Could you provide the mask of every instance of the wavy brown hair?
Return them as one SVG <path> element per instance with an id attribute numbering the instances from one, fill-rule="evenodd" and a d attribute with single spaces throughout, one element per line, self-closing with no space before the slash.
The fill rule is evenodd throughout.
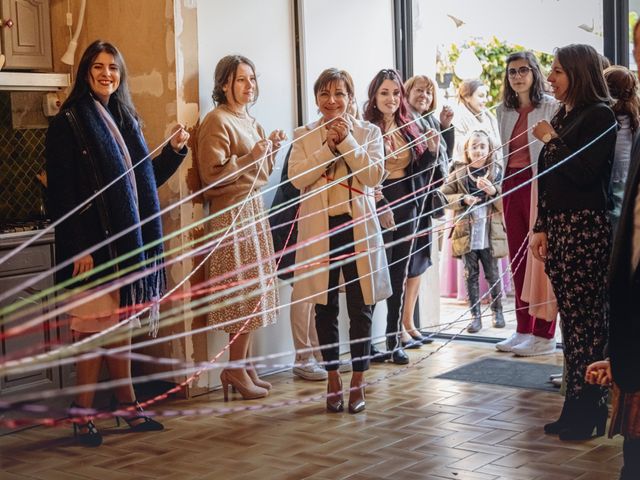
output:
<path id="1" fill-rule="evenodd" d="M 398 85 L 400 92 L 400 104 L 394 115 L 396 124 L 400 127 L 400 131 L 408 138 L 410 142 L 418 139 L 421 135 L 419 128 L 414 121 L 410 112 L 402 79 L 398 71 L 394 69 L 383 69 L 378 72 L 371 82 L 368 89 L 368 99 L 364 107 L 363 118 L 368 121 L 377 125 L 385 134 L 384 127 L 383 115 L 378 109 L 376 103 L 376 95 L 380 87 L 385 80 L 392 80 Z M 413 147 L 418 156 L 422 155 L 426 148 L 426 144 L 422 141 L 414 143 Z"/>
<path id="2" fill-rule="evenodd" d="M 219 60 L 216 66 L 214 76 L 214 88 L 212 94 L 212 98 L 215 105 L 227 104 L 228 100 L 223 88 L 230 81 L 231 87 L 231 95 L 235 102 L 235 97 L 233 89 L 233 85 L 235 81 L 237 73 L 237 69 L 240 64 L 247 64 L 252 70 L 255 77 L 256 69 L 254 63 L 244 55 L 228 55 Z M 252 104 L 255 104 L 258 98 L 259 92 L 258 84 L 256 79 L 255 95 Z"/>
<path id="3" fill-rule="evenodd" d="M 544 78 L 539 64 L 534 54 L 529 51 L 515 52 L 509 55 L 506 60 L 505 77 L 504 75 L 502 97 L 504 106 L 511 109 L 516 109 L 520 107 L 520 102 L 518 96 L 511 86 L 508 73 L 509 64 L 518 60 L 525 60 L 530 68 L 533 76 L 533 82 L 529 94 L 532 105 L 536 108 L 541 104 L 545 94 L 545 87 Z"/>
<path id="4" fill-rule="evenodd" d="M 572 44 L 556 49 L 555 57 L 568 77 L 569 83 L 565 102 L 573 106 L 584 106 L 602 102 L 611 105 L 611 100 L 606 82 L 603 74 L 601 57 L 592 46 L 584 44 Z"/>

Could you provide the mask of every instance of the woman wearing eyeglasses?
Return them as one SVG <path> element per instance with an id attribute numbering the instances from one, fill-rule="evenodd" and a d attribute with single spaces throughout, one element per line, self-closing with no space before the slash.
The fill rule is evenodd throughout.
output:
<path id="1" fill-rule="evenodd" d="M 542 264 L 534 261 L 523 245 L 533 227 L 537 214 L 537 180 L 530 180 L 538 174 L 537 160 L 543 144 L 535 139 L 530 129 L 540 120 L 550 120 L 558 109 L 559 105 L 555 99 L 545 93 L 543 76 L 536 58 L 530 51 L 514 52 L 507 58 L 502 102 L 496 110 L 503 148 L 504 166 L 504 214 L 515 293 L 517 329 L 511 337 L 495 345 L 498 350 L 524 356 L 531 356 L 549 354 L 555 351 L 555 322 L 557 315 L 557 307 L 551 286 Z"/>

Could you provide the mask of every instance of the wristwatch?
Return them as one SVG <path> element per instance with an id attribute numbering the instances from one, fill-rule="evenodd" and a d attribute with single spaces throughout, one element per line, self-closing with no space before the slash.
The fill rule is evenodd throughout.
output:
<path id="1" fill-rule="evenodd" d="M 554 138 L 556 138 L 556 135 L 551 133 L 552 132 L 546 132 L 542 137 L 542 142 L 546 144 Z"/>

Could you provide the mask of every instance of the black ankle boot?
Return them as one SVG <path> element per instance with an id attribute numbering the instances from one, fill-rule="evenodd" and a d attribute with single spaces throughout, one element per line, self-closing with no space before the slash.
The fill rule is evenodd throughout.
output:
<path id="1" fill-rule="evenodd" d="M 560 433 L 560 431 L 567 427 L 570 422 L 572 408 L 575 409 L 575 405 L 572 405 L 572 399 L 566 399 L 566 397 L 559 418 L 555 421 L 544 425 L 544 432 L 547 434 L 554 434 L 556 435 Z"/>
<path id="2" fill-rule="evenodd" d="M 492 323 L 494 328 L 504 328 L 505 326 L 505 322 L 502 310 L 501 309 L 493 312 L 493 319 Z"/>
<path id="3" fill-rule="evenodd" d="M 479 314 L 475 314 L 471 323 L 467 328 L 467 332 L 470 333 L 475 333 L 479 332 L 482 328 L 482 322 L 480 314 L 478 313 Z"/>
<path id="4" fill-rule="evenodd" d="M 559 433 L 559 439 L 565 441 L 571 441 L 586 440 L 591 439 L 595 428 L 595 436 L 603 436 L 605 432 L 606 423 L 608 415 L 608 408 L 606 403 L 595 408 L 591 407 L 589 414 L 575 417 L 574 421 L 564 428 Z"/>
<path id="5" fill-rule="evenodd" d="M 568 419 L 564 423 L 564 427 L 560 430 L 559 435 L 560 440 L 568 441 L 587 440 L 593 437 L 594 428 L 597 436 L 604 436 L 606 423 L 608 415 L 608 409 L 607 404 L 601 403 L 601 393 L 599 388 L 591 388 L 587 386 L 582 393 L 581 397 L 572 400 L 574 406 L 570 407 Z"/>

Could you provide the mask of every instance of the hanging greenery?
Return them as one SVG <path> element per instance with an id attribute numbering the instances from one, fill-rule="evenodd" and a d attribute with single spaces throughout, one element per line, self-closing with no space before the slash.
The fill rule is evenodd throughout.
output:
<path id="1" fill-rule="evenodd" d="M 476 40 L 470 40 L 461 45 L 451 44 L 445 55 L 438 55 L 437 61 L 438 65 L 438 75 L 443 76 L 447 73 L 454 73 L 452 66 L 456 64 L 462 50 L 471 47 L 482 65 L 482 73 L 481 78 L 489 89 L 489 99 L 488 106 L 492 106 L 500 102 L 502 86 L 506 67 L 505 61 L 508 55 L 516 51 L 522 51 L 527 49 L 523 46 L 504 42 L 494 36 L 487 42 Z M 549 72 L 553 59 L 553 55 L 541 52 L 532 51 L 536 56 L 545 75 Z M 454 86 L 458 87 L 462 80 L 453 74 L 452 79 Z"/>

